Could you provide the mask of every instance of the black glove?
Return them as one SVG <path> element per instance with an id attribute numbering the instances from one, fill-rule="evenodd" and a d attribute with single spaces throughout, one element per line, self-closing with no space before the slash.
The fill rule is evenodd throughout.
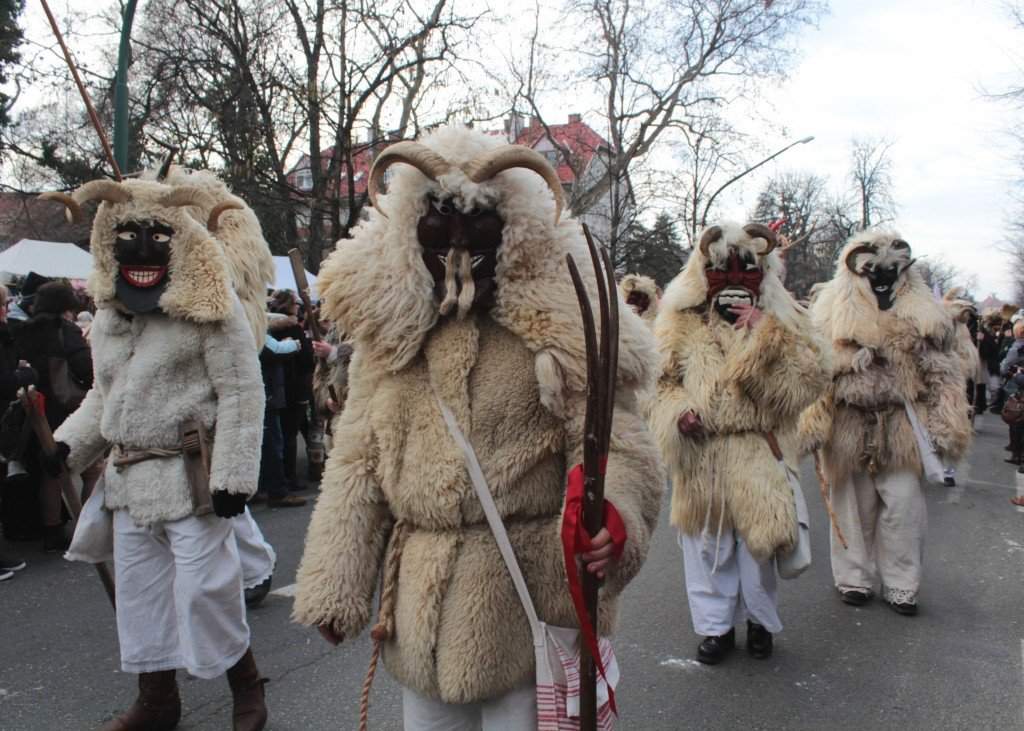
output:
<path id="1" fill-rule="evenodd" d="M 59 477 L 63 470 L 67 469 L 67 459 L 71 451 L 69 445 L 63 442 L 58 441 L 56 444 L 56 452 L 52 455 L 42 455 L 41 461 L 41 465 L 49 477 L 53 478 Z"/>
<path id="2" fill-rule="evenodd" d="M 216 491 L 212 493 L 212 500 L 214 513 L 219 517 L 227 519 L 240 514 L 244 511 L 246 505 L 247 495 L 239 493 L 229 493 L 225 491 Z"/>

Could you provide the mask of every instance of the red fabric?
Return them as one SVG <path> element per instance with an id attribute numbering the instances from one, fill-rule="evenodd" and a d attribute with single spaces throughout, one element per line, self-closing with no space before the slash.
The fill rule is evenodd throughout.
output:
<path id="1" fill-rule="evenodd" d="M 785 223 L 785 218 L 780 218 L 767 226 L 771 230 L 777 234 Z"/>
<path id="2" fill-rule="evenodd" d="M 600 674 L 607 681 L 605 670 L 598 647 L 594 623 L 589 616 L 584 600 L 582 584 L 577 567 L 576 556 L 592 549 L 591 537 L 584 526 L 583 515 L 584 476 L 582 465 L 577 465 L 569 472 L 566 496 L 566 501 L 561 532 L 565 565 L 570 592 L 581 629 L 581 635 Z M 619 513 L 610 501 L 604 500 L 604 527 L 610 532 L 613 548 L 613 555 L 616 560 L 621 557 L 627 536 L 625 525 Z M 611 710 L 617 714 L 613 688 L 609 684 L 609 703 Z M 601 473 L 605 472 L 607 465 L 607 456 L 603 456 L 600 463 Z"/>
<path id="3" fill-rule="evenodd" d="M 44 394 L 40 391 L 36 390 L 35 393 L 35 405 L 41 413 L 45 413 L 46 406 L 46 402 Z"/>

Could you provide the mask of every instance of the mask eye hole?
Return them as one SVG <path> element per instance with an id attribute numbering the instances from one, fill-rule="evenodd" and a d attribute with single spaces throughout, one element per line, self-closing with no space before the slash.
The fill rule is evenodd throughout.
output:
<path id="1" fill-rule="evenodd" d="M 165 243 L 170 242 L 171 236 L 165 233 L 155 233 L 151 235 L 154 242 L 161 243 Z"/>
<path id="2" fill-rule="evenodd" d="M 900 239 L 895 239 L 892 244 L 892 248 L 897 249 L 910 249 L 909 245 L 907 241 Z"/>
<path id="3" fill-rule="evenodd" d="M 451 203 L 450 199 L 441 200 L 431 199 L 431 204 L 438 213 L 445 216 L 452 215 L 454 212 L 454 207 Z"/>
<path id="4" fill-rule="evenodd" d="M 117 239 L 121 241 L 131 242 L 136 241 L 138 237 L 136 231 L 126 230 L 117 231 Z"/>

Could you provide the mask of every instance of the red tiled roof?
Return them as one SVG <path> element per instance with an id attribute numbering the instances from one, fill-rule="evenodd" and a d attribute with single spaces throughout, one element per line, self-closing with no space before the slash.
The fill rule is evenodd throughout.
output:
<path id="1" fill-rule="evenodd" d="M 355 191 L 358 195 L 366 192 L 368 176 L 372 162 L 371 147 L 363 145 L 353 155 L 353 174 Z M 298 171 L 309 169 L 309 156 L 304 154 L 287 176 L 290 185 L 297 188 L 297 175 Z M 335 148 L 331 147 L 321 151 L 320 166 L 325 173 L 335 153 Z M 348 196 L 348 182 L 347 173 L 343 168 L 337 194 L 341 197 Z"/>
<path id="2" fill-rule="evenodd" d="M 584 122 L 575 120 L 566 124 L 549 125 L 550 137 L 558 145 L 568 148 L 575 160 L 579 169 L 585 169 L 593 156 L 599 149 L 611 147 L 608 142 Z M 540 123 L 536 123 L 523 130 L 516 139 L 517 144 L 534 147 L 549 134 Z M 571 184 L 576 180 L 572 167 L 560 156 L 557 171 L 560 181 L 564 184 Z"/>

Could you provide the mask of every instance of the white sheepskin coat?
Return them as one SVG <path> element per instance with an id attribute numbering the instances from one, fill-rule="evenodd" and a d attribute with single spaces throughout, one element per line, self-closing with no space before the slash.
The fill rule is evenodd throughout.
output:
<path id="1" fill-rule="evenodd" d="M 796 539 L 796 519 L 793 495 L 784 470 L 773 455 L 763 435 L 774 432 L 789 466 L 797 467 L 799 457 L 793 438 L 799 414 L 822 393 L 827 383 L 827 352 L 814 334 L 805 311 L 787 293 L 778 277 L 780 263 L 775 252 L 766 257 L 759 305 L 765 316 L 755 328 L 738 330 L 706 304 L 705 256 L 696 248 L 682 272 L 668 286 L 654 327 L 662 365 L 650 421 L 673 479 L 672 524 L 687 534 L 698 535 L 705 528 L 715 533 L 719 526 L 735 528 L 757 560 L 767 560 L 777 551 L 790 550 Z M 751 239 L 738 224 L 722 224 L 723 235 L 709 247 L 714 261 L 724 261 L 730 246 L 755 252 L 764 249 L 764 239 Z M 684 411 L 694 411 L 704 423 L 705 438 L 681 435 L 676 422 Z"/>
<path id="2" fill-rule="evenodd" d="M 381 567 L 398 562 L 393 630 L 383 648 L 386 667 L 399 682 L 427 696 L 451 703 L 468 703 L 500 695 L 533 679 L 535 657 L 528 625 L 470 482 L 462 454 L 447 432 L 434 396 L 444 399 L 476 450 L 542 621 L 575 626 L 562 559 L 559 531 L 567 472 L 580 461 L 585 380 L 584 346 L 578 305 L 564 261 L 571 251 L 589 284 L 595 280 L 579 224 L 571 219 L 553 223 L 553 199 L 537 174 L 513 169 L 477 186 L 455 171 L 433 184 L 411 166 L 393 167 L 388 193 L 369 217 L 326 261 L 318 277 L 326 315 L 350 336 L 355 347 L 345 408 L 335 424 L 334 440 L 297 578 L 294 618 L 307 625 L 328 624 L 348 638 L 357 635 L 370 620 Z M 604 633 L 613 629 L 618 595 L 642 566 L 658 514 L 664 479 L 654 443 L 637 411 L 635 394 L 652 379 L 653 342 L 647 328 L 622 304 L 619 394 L 605 493 L 623 515 L 629 536 L 622 556 L 603 587 L 599 623 Z M 428 190 L 454 192 L 465 201 L 494 202 L 505 223 L 497 270 L 497 301 L 489 313 L 442 321 L 416 237 L 416 222 L 425 209 Z M 420 141 L 456 165 L 500 143 L 487 135 L 463 128 L 443 128 Z"/>

